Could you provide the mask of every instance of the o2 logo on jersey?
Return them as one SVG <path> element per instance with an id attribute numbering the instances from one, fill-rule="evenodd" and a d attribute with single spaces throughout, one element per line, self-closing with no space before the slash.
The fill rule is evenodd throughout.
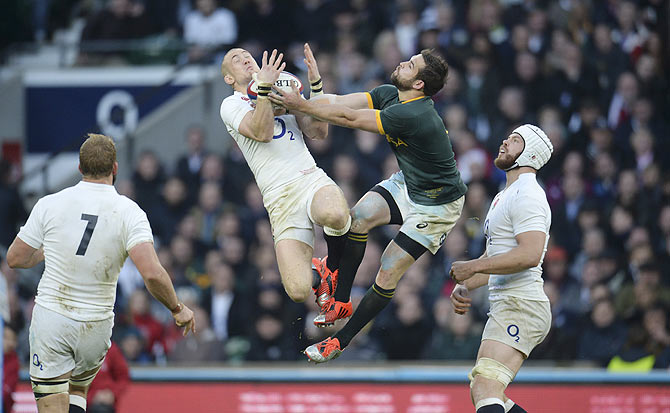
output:
<path id="1" fill-rule="evenodd" d="M 507 327 L 507 333 L 513 338 L 515 338 L 515 342 L 517 342 L 518 343 L 520 338 L 519 335 L 519 329 L 517 325 L 513 324 L 512 324 Z"/>
<path id="2" fill-rule="evenodd" d="M 273 140 L 282 138 L 286 133 L 290 136 L 289 140 L 295 140 L 294 136 L 294 132 L 290 130 L 287 131 L 286 123 L 280 118 L 276 117 L 275 120 L 275 129 L 274 127 L 275 135 L 273 136 Z M 279 133 L 277 133 L 277 130 L 279 126 Z"/>

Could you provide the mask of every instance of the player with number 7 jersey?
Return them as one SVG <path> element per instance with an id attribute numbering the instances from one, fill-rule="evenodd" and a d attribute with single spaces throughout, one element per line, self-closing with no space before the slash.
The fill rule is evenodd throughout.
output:
<path id="1" fill-rule="evenodd" d="M 109 137 L 90 133 L 80 150 L 79 167 L 83 177 L 78 184 L 42 198 L 34 206 L 26 223 L 22 228 L 7 252 L 7 262 L 11 268 L 29 268 L 44 260 L 45 270 L 39 283 L 30 328 L 30 376 L 39 412 L 68 412 L 86 412 L 86 391 L 98 371 L 111 344 L 116 286 L 120 270 L 126 258 L 130 256 L 143 278 L 150 293 L 172 312 L 177 326 L 184 327 L 184 335 L 196 329 L 193 312 L 179 301 L 168 274 L 159 262 L 153 246 L 153 235 L 146 215 L 135 202 L 117 193 L 113 185 L 118 168 L 115 145 Z"/>

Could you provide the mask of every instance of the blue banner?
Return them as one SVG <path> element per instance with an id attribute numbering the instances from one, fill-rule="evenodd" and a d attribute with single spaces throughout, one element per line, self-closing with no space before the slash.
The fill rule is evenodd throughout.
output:
<path id="1" fill-rule="evenodd" d="M 27 151 L 35 153 L 54 152 L 64 150 L 76 152 L 83 141 L 83 136 L 89 132 L 105 133 L 117 139 L 122 137 L 124 128 L 135 128 L 138 121 L 187 87 L 187 85 L 171 85 L 160 88 L 152 86 L 138 86 L 110 85 L 106 82 L 105 86 L 79 86 L 75 85 L 59 86 L 26 86 L 26 119 Z"/>

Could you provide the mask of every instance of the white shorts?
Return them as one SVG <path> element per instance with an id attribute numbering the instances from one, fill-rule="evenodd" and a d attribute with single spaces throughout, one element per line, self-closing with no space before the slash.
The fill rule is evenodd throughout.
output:
<path id="1" fill-rule="evenodd" d="M 29 334 L 31 356 L 30 365 L 30 377 L 37 379 L 48 379 L 57 377 L 71 371 L 74 377 L 97 368 L 101 365 L 108 350 L 111 345 L 111 335 L 114 322 L 113 318 L 97 321 L 76 321 L 36 304 L 33 310 Z"/>
<path id="2" fill-rule="evenodd" d="M 465 199 L 465 195 L 452 202 L 440 205 L 423 205 L 417 204 L 410 200 L 402 171 L 394 173 L 390 178 L 377 184 L 387 190 L 393 198 L 401 213 L 403 222 L 401 226 L 400 231 L 429 250 L 433 255 L 437 252 L 461 215 Z"/>
<path id="3" fill-rule="evenodd" d="M 312 171 L 293 181 L 263 196 L 264 206 L 268 212 L 275 244 L 282 239 L 295 239 L 314 247 L 314 237 L 313 222 L 309 213 L 313 197 L 318 190 L 325 186 L 336 184 L 323 170 L 317 167 Z"/>
<path id="4" fill-rule="evenodd" d="M 549 301 L 541 301 L 529 300 L 513 297 L 505 297 L 504 299 L 491 301 L 488 317 L 482 336 L 482 340 L 487 339 L 502 342 L 522 352 L 527 359 L 533 349 L 544 340 L 550 330 L 552 317 Z"/>

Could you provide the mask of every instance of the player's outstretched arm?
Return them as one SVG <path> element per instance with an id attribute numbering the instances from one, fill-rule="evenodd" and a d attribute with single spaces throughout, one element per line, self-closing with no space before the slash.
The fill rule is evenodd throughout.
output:
<path id="1" fill-rule="evenodd" d="M 310 85 L 310 99 L 315 101 L 320 99 L 324 104 L 326 101 L 322 99 L 323 95 L 323 85 L 316 60 L 308 43 L 304 43 L 304 52 L 305 56 L 304 61 L 308 70 L 308 81 Z M 301 130 L 306 137 L 313 139 L 325 139 L 328 134 L 328 123 L 317 119 L 300 112 L 295 112 L 294 114 Z"/>
<path id="2" fill-rule="evenodd" d="M 513 274 L 537 266 L 541 259 L 545 244 L 546 233 L 539 231 L 528 231 L 515 236 L 518 246 L 502 254 L 468 261 L 458 261 L 453 263 L 450 273 L 455 280 L 460 281 L 464 281 L 472 277 L 477 273 L 494 274 Z"/>
<path id="3" fill-rule="evenodd" d="M 263 53 L 261 69 L 257 76 L 258 88 L 258 96 L 255 109 L 246 114 L 240 124 L 239 131 L 241 134 L 251 139 L 263 142 L 271 142 L 274 134 L 274 112 L 272 105 L 267 96 L 272 86 L 277 80 L 280 74 L 285 67 L 286 63 L 282 63 L 283 53 L 277 54 L 276 48 L 269 57 L 267 51 Z"/>
<path id="4" fill-rule="evenodd" d="M 365 92 L 360 92 L 344 95 L 324 94 L 322 81 L 316 60 L 308 43 L 305 43 L 304 48 L 305 57 L 304 61 L 308 69 L 308 79 L 311 91 L 310 96 L 310 100 L 318 99 L 323 104 L 329 103 L 332 104 L 341 104 L 353 109 L 372 109 L 372 101 L 369 94 Z"/>
<path id="5" fill-rule="evenodd" d="M 145 284 L 150 293 L 167 308 L 171 311 L 176 323 L 177 327 L 184 327 L 184 335 L 186 336 L 190 330 L 195 334 L 195 321 L 193 312 L 186 306 L 179 301 L 171 281 L 167 272 L 160 263 L 152 243 L 150 242 L 145 242 L 137 245 L 130 249 L 129 255 L 135 265 L 143 278 Z"/>
<path id="6" fill-rule="evenodd" d="M 375 133 L 379 133 L 378 122 L 378 111 L 370 109 L 352 109 L 344 105 L 338 104 L 324 104 L 320 103 L 321 99 L 313 101 L 303 99 L 299 94 L 297 89 L 294 86 L 291 92 L 282 92 L 274 91 L 269 95 L 272 102 L 283 106 L 290 110 L 304 113 L 321 120 L 340 126 L 365 130 Z"/>
<path id="7" fill-rule="evenodd" d="M 8 265 L 12 268 L 30 268 L 43 261 L 44 257 L 43 249 L 41 248 L 37 249 L 32 247 L 26 243 L 17 236 L 10 246 L 6 257 Z"/>

